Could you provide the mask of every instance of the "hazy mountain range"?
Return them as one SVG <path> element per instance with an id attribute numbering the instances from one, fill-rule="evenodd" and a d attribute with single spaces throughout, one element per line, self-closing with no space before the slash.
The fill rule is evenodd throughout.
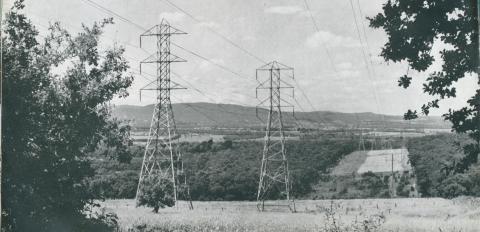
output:
<path id="1" fill-rule="evenodd" d="M 414 128 L 437 129 L 445 129 L 450 127 L 449 123 L 444 121 L 441 117 L 435 116 L 424 117 L 411 121 L 405 121 L 402 116 L 383 115 L 366 112 L 367 113 L 347 113 L 324 111 L 316 111 L 314 112 L 294 112 L 294 118 L 292 112 L 284 112 L 283 117 L 285 126 L 293 126 L 307 128 L 350 128 L 354 127 L 369 128 Z M 258 109 L 258 119 L 256 107 L 246 107 L 238 105 L 228 104 L 198 103 L 180 103 L 172 105 L 177 126 L 189 128 L 198 127 L 239 128 L 250 128 L 263 127 L 263 123 L 259 118 L 266 120 L 269 111 L 263 109 Z M 139 128 L 149 127 L 152 116 L 154 104 L 145 106 L 123 105 L 119 105 L 114 108 L 113 115 L 120 119 L 131 121 L 132 126 Z"/>

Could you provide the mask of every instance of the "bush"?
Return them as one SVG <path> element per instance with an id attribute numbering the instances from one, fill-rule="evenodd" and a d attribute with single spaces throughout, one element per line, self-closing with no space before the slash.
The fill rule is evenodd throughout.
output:
<path id="1" fill-rule="evenodd" d="M 361 177 L 360 181 L 356 183 L 356 185 L 360 190 L 364 190 L 364 194 L 367 194 L 363 197 L 388 197 L 389 195 L 387 190 L 385 193 L 385 189 L 388 189 L 388 181 L 386 181 L 380 176 L 374 173 L 370 172 L 366 172 L 361 175 Z"/>
<path id="2" fill-rule="evenodd" d="M 168 179 L 155 176 L 151 176 L 144 180 L 144 184 L 142 186 L 138 199 L 138 205 L 140 206 L 144 205 L 149 207 L 153 207 L 153 210 L 156 214 L 160 208 L 162 208 L 174 206 L 174 200 L 173 185 L 172 181 Z"/>
<path id="3" fill-rule="evenodd" d="M 455 187 L 451 184 L 449 184 L 451 189 L 447 191 L 444 187 L 441 186 L 443 181 L 456 173 L 455 166 L 465 155 L 462 148 L 462 144 L 468 142 L 468 137 L 449 134 L 444 134 L 442 135 L 428 136 L 412 139 L 408 142 L 409 158 L 416 175 L 419 194 L 424 197 L 436 197 L 444 195 L 456 188 L 454 192 L 458 191 L 462 191 L 459 185 Z M 438 193 L 441 188 L 442 193 Z"/>
<path id="4" fill-rule="evenodd" d="M 440 196 L 445 198 L 449 198 L 449 199 L 464 195 L 469 195 L 472 184 L 470 177 L 466 174 L 455 174 L 457 175 L 450 176 L 446 179 L 443 181 L 441 183 L 437 188 L 438 192 Z"/>
<path id="5" fill-rule="evenodd" d="M 396 192 L 398 196 L 403 197 L 409 197 L 410 191 L 410 186 L 408 174 L 407 175 L 403 174 L 400 178 L 400 180 L 396 188 Z"/>
<path id="6" fill-rule="evenodd" d="M 478 164 L 470 169 L 468 173 L 469 176 L 471 181 L 472 185 L 470 192 L 470 195 L 478 197 L 480 197 L 480 164 Z"/>
<path id="7" fill-rule="evenodd" d="M 97 175 L 93 178 L 88 181 L 89 185 L 89 189 L 90 193 L 94 195 L 96 199 L 113 198 L 135 198 L 136 190 L 138 182 L 138 171 L 134 170 L 127 170 L 111 174 L 105 174 Z"/>

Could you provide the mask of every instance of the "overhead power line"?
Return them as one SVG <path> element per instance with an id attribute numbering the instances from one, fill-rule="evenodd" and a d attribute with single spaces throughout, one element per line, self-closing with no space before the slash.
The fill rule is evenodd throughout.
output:
<path id="1" fill-rule="evenodd" d="M 374 85 L 375 79 L 376 78 L 372 77 L 372 74 L 368 60 L 368 56 L 366 55 L 363 43 L 362 36 L 360 31 L 354 6 L 352 0 L 349 0 L 351 7 L 353 17 L 356 29 L 357 34 L 360 41 L 362 54 L 366 69 L 367 69 L 369 79 L 371 80 L 373 85 L 372 85 L 374 93 L 374 97 L 376 102 L 377 108 L 378 113 L 379 111 L 379 102 L 378 95 L 375 84 Z"/>
<path id="2" fill-rule="evenodd" d="M 224 66 L 212 61 L 209 59 L 197 53 L 187 49 L 181 46 L 171 42 L 172 45 L 202 59 L 207 61 L 212 64 L 218 67 L 239 77 L 248 79 L 248 77 L 245 77 L 238 73 Z M 96 3 L 91 0 L 81 0 L 86 1 L 92 4 L 96 8 L 107 12 L 112 15 L 116 16 L 125 22 L 132 24 L 140 29 L 145 30 L 145 28 L 138 24 L 137 24 L 130 20 Z M 222 38 L 234 46 L 261 62 L 266 63 L 266 61 L 262 59 L 245 49 L 235 43 L 223 35 L 210 28 L 206 28 L 211 32 Z M 191 14 L 170 1 L 166 0 L 165 1 L 191 18 L 198 23 L 202 22 L 196 18 Z M 310 102 L 303 91 L 299 86 L 299 89 L 308 100 Z M 325 48 L 328 56 L 330 57 L 329 51 Z M 332 68 L 336 71 L 335 67 L 332 62 Z M 316 27 L 316 28 L 318 32 L 318 27 Z M 329 61 L 332 61 L 331 57 Z M 313 16 L 311 14 L 312 18 L 313 20 Z"/>
<path id="3" fill-rule="evenodd" d="M 136 27 L 140 30 L 144 31 L 148 29 L 144 27 L 139 24 L 134 22 L 123 16 L 111 10 L 106 7 L 99 4 L 94 1 L 90 0 L 81 0 L 84 2 L 97 9 L 117 18 L 121 20 L 126 23 L 130 24 Z M 173 42 L 171 42 L 171 46 L 172 45 L 195 56 L 208 62 L 216 66 L 237 76 L 241 78 L 247 78 L 223 65 L 217 63 L 208 58 L 205 57 L 196 52 L 190 50 Z"/>
<path id="4" fill-rule="evenodd" d="M 216 31 L 209 27 L 206 27 L 210 32 L 216 35 L 226 41 L 233 46 L 239 49 L 250 56 L 262 63 L 267 63 L 266 61 L 258 56 L 247 50 L 242 47 L 234 42 L 233 41 L 222 34 Z M 163 0 L 178 10 L 182 12 L 189 17 L 198 23 L 203 23 L 201 22 L 203 21 L 199 20 L 190 13 L 180 7 L 169 0 Z"/>
<path id="5" fill-rule="evenodd" d="M 138 29 L 143 30 L 147 30 L 147 28 L 145 28 L 142 26 L 136 23 L 109 9 L 91 0 L 81 0 L 92 6 L 102 11 L 107 12 L 111 15 L 116 17 L 120 19 L 125 22 L 137 27 Z"/>
<path id="6" fill-rule="evenodd" d="M 314 17 L 311 11 L 308 3 L 307 0 L 304 0 L 304 3 L 306 8 L 309 13 L 310 18 L 314 26 L 316 32 L 319 33 L 320 31 L 320 30 Z M 338 73 L 336 69 L 335 65 L 333 61 L 332 54 L 331 56 L 330 52 L 325 44 L 323 40 L 322 39 L 321 43 L 330 62 L 333 70 L 337 73 Z"/>
<path id="7" fill-rule="evenodd" d="M 368 60 L 368 56 L 366 55 L 363 43 L 363 41 L 361 33 L 359 27 L 355 10 L 352 0 L 349 0 L 351 7 L 352 12 L 357 34 L 361 47 L 362 54 L 364 59 L 367 70 L 369 73 L 370 75 L 370 69 Z"/>
<path id="8" fill-rule="evenodd" d="M 376 84 L 375 75 L 376 75 L 372 60 L 371 61 L 371 56 L 367 56 L 365 52 L 365 48 L 363 44 L 362 37 L 357 18 L 354 5 L 353 0 L 349 0 L 356 29 L 357 34 L 361 44 L 361 48 L 363 57 L 368 74 L 368 77 L 371 81 L 372 86 L 377 109 L 377 112 L 380 113 L 380 102 L 376 88 L 375 82 Z M 384 127 L 385 130 L 386 128 L 386 122 L 385 115 L 381 113 L 381 120 Z M 365 40 L 367 44 L 367 50 L 369 45 L 368 45 L 366 33 L 365 34 L 365 29 L 364 27 L 364 32 Z M 362 14 L 359 2 L 357 1 L 359 9 L 360 9 L 360 14 Z M 370 68 L 370 64 L 372 65 L 371 70 Z M 373 75 L 372 77 L 372 73 L 373 71 Z M 370 62 L 367 61 L 370 60 Z"/>
<path id="9" fill-rule="evenodd" d="M 326 126 L 327 123 L 322 117 L 319 112 L 316 108 L 312 103 L 305 93 L 301 88 L 301 87 L 298 82 L 294 79 L 294 81 L 297 86 L 297 87 L 300 91 L 306 100 L 307 102 L 314 111 L 319 117 L 318 117 L 322 123 L 323 122 Z M 295 100 L 295 103 L 296 101 L 298 105 L 298 101 Z"/>
<path id="10" fill-rule="evenodd" d="M 196 112 L 200 114 L 204 117 L 212 122 L 217 123 L 218 125 L 218 121 L 217 121 L 203 112 L 198 109 L 202 109 L 202 107 L 196 106 L 191 105 L 193 104 L 187 103 L 173 103 L 176 104 L 183 104 L 187 107 Z M 145 95 L 143 96 L 151 99 L 156 100 L 156 97 L 147 95 Z M 178 101 L 178 98 L 171 96 L 171 98 Z"/>
<path id="11" fill-rule="evenodd" d="M 207 94 L 199 89 L 176 73 L 172 72 L 172 73 L 180 79 L 187 83 L 190 87 L 204 96 L 208 99 L 213 102 L 215 102 L 215 100 L 207 95 Z M 135 73 L 140 75 L 143 78 L 149 81 L 153 81 L 154 80 L 144 76 L 147 75 L 151 77 L 156 78 L 156 76 L 150 73 L 143 71 L 140 74 L 140 70 L 136 68 L 131 67 L 129 68 L 135 72 Z M 219 104 L 218 106 L 223 109 L 222 112 L 228 113 L 234 115 L 238 115 L 238 113 L 229 111 Z M 49 27 L 39 22 L 34 21 L 36 24 L 48 30 L 50 28 Z M 196 108 L 203 108 L 196 105 L 194 109 L 192 107 L 194 106 L 188 105 L 186 106 L 197 112 L 201 113 L 202 114 L 203 113 L 195 109 Z M 128 58 L 134 61 L 140 62 L 141 61 L 137 59 L 129 56 L 125 56 Z M 252 107 L 250 106 L 242 105 L 243 104 L 237 103 L 236 104 L 244 106 L 245 107 Z M 206 115 L 204 115 L 206 118 L 211 119 Z M 133 45 L 131 45 L 137 48 L 139 48 L 137 46 Z M 126 44 L 123 42 L 118 42 L 124 44 Z M 153 97 L 148 97 L 153 99 L 155 98 Z M 68 25 L 73 27 L 75 27 L 72 25 Z M 43 37 L 45 36 L 41 35 L 39 36 Z M 102 34 L 101 37 L 105 37 Z M 111 39 L 112 38 L 106 37 L 107 38 Z M 249 95 L 245 95 L 243 96 L 247 96 Z M 242 115 L 246 115 L 248 114 L 244 114 Z"/>
<path id="12" fill-rule="evenodd" d="M 146 30 L 146 28 L 111 10 L 91 0 L 81 0 L 88 3 L 94 7 L 100 10 L 118 18 L 123 21 L 132 25 L 142 30 Z M 239 77 L 248 79 L 248 77 L 245 77 L 238 73 L 224 66 L 212 61 L 209 59 L 193 51 L 187 49 L 181 46 L 171 42 L 172 45 L 185 51 L 210 63 Z M 210 30 L 216 35 L 224 38 L 225 40 L 261 62 L 266 63 L 264 60 L 253 54 L 235 43 L 219 33 L 211 29 Z M 186 11 L 174 4 L 170 1 L 166 0 L 169 4 L 180 10 L 195 21 L 200 23 L 201 21 L 197 19 L 192 15 Z M 301 88 L 298 89 L 302 92 L 304 91 Z M 304 96 L 307 95 L 303 92 Z"/>
<path id="13" fill-rule="evenodd" d="M 309 13 L 310 17 L 316 31 L 320 33 L 320 29 L 315 19 L 308 3 L 308 0 L 303 0 L 306 8 Z M 334 64 L 333 59 L 329 51 L 324 42 L 325 41 L 321 41 L 325 51 L 329 60 L 331 64 L 332 68 L 337 75 L 339 75 L 339 73 Z M 310 105 L 314 108 L 313 106 L 304 93 L 301 93 L 306 97 Z M 378 101 L 375 93 L 375 97 L 377 108 L 378 110 Z M 303 91 L 301 89 L 297 82 L 297 85 L 299 88 L 301 92 Z M 356 112 L 355 114 L 356 118 L 358 118 L 358 116 Z M 368 72 L 370 76 L 370 72 L 368 68 L 367 67 L 368 71 Z M 359 124 L 359 121 L 357 120 L 357 124 Z M 363 50 L 363 44 L 362 46 L 362 52 Z M 374 87 L 374 92 L 376 92 L 375 89 Z M 324 122 L 326 122 L 322 120 L 324 119 L 321 120 Z M 320 119 L 322 118 L 320 117 L 319 117 Z"/>
<path id="14" fill-rule="evenodd" d="M 172 42 L 171 43 L 171 44 L 178 48 L 187 52 L 208 62 L 220 68 L 237 76 L 241 78 L 248 79 L 248 77 L 243 76 L 237 72 L 234 71 L 229 68 L 217 63 L 217 62 L 212 61 L 209 59 L 197 53 L 187 49 L 183 47 Z"/>
<path id="15" fill-rule="evenodd" d="M 99 4 L 92 0 L 81 0 L 96 9 L 106 13 L 113 17 L 117 18 L 126 23 L 130 24 L 143 31 L 148 29 L 139 24 L 111 10 L 106 7 Z M 199 58 L 206 61 L 215 66 L 233 74 L 238 77 L 246 79 L 249 79 L 249 77 L 241 75 L 240 73 L 236 72 L 225 66 L 217 63 L 208 58 L 177 44 L 171 42 L 172 45 Z M 240 49 L 246 53 L 253 57 L 259 61 L 264 62 L 264 60 L 238 45 L 226 37 L 212 29 L 209 29 L 216 35 L 221 37 L 234 46 Z M 166 1 L 176 8 L 180 10 L 188 16 L 198 22 L 202 22 L 197 19 L 192 15 L 171 2 L 172 1 Z M 304 91 L 300 88 L 299 89 L 301 92 Z M 304 96 L 306 96 L 304 92 Z"/>
<path id="16" fill-rule="evenodd" d="M 321 121 L 326 124 L 326 123 L 322 118 L 318 111 L 314 106 L 297 81 L 294 78 L 294 81 L 300 91 L 304 97 L 307 101 L 307 102 L 314 111 L 317 112 Z M 314 26 L 315 31 L 318 33 L 320 32 L 320 29 L 314 17 L 307 0 L 304 0 L 305 7 L 309 13 L 310 18 Z M 337 75 L 339 73 L 338 72 L 333 61 L 333 59 L 328 49 L 323 40 L 322 39 L 321 43 L 330 62 L 332 68 Z"/>
<path id="17" fill-rule="evenodd" d="M 368 37 L 366 32 L 365 21 L 363 20 L 361 20 L 363 32 L 364 38 L 366 43 L 367 51 L 368 54 L 370 59 L 370 62 L 372 65 L 373 68 L 373 62 L 371 58 L 371 53 L 370 46 L 368 41 Z M 360 17 L 364 16 L 361 5 L 359 0 L 357 0 L 358 10 L 359 8 Z"/>

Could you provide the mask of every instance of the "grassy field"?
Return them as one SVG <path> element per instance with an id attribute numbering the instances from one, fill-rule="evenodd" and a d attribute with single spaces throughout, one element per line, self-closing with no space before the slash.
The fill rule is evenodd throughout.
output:
<path id="1" fill-rule="evenodd" d="M 154 214 L 149 208 L 140 207 L 136 208 L 133 200 L 108 200 L 102 203 L 106 210 L 115 212 L 118 216 L 121 231 L 273 231 L 277 232 L 292 231 L 373 231 L 418 232 L 425 231 L 447 232 L 475 232 L 480 231 L 480 198 L 459 198 L 451 200 L 436 198 L 410 198 L 408 199 L 367 199 L 345 200 L 300 200 L 295 202 L 296 213 L 292 213 L 285 207 L 267 208 L 267 212 L 258 212 L 255 202 L 194 202 L 195 210 L 188 210 L 184 201 L 176 208 L 161 209 L 158 214 Z"/>

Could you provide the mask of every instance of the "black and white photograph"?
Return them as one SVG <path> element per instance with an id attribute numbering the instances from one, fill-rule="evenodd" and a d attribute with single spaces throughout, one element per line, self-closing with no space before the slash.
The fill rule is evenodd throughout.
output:
<path id="1" fill-rule="evenodd" d="M 1 0 L 0 154 L 0 232 L 366 232 L 480 232 L 480 0 L 77 0 Z"/>

